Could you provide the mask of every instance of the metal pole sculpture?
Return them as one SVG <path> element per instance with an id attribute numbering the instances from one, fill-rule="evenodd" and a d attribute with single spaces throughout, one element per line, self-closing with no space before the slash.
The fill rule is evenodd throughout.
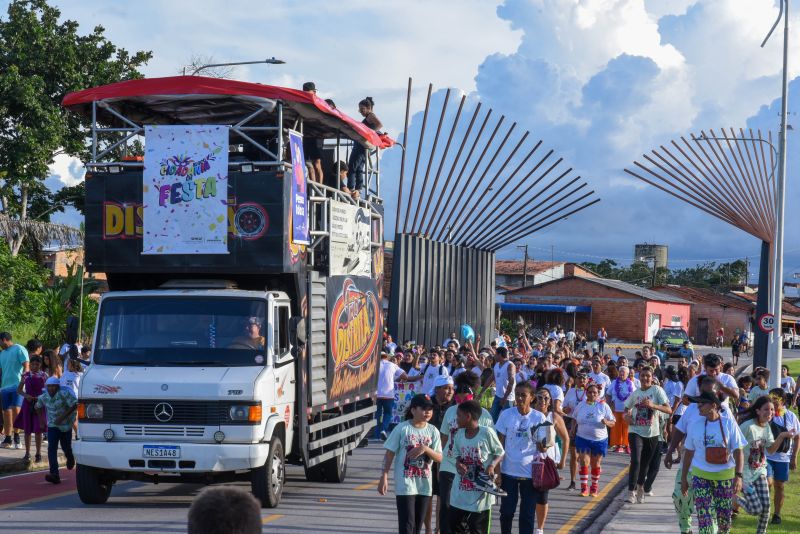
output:
<path id="1" fill-rule="evenodd" d="M 684 136 L 643 155 L 644 162 L 634 161 L 635 169 L 625 169 L 625 172 L 763 241 L 757 310 L 757 316 L 766 312 L 769 293 L 767 267 L 774 237 L 775 211 L 774 147 L 771 142 L 771 135 L 765 139 L 760 131 L 739 129 L 738 135 L 734 129 L 721 128 L 719 135 L 713 130 L 690 136 L 688 141 Z M 754 365 L 767 365 L 767 337 L 755 327 Z M 769 165 L 764 149 L 770 150 Z"/>

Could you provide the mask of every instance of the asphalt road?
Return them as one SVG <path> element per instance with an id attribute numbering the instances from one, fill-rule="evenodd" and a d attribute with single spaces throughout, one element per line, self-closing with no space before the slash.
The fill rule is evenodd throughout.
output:
<path id="1" fill-rule="evenodd" d="M 116 485 L 108 503 L 101 506 L 87 506 L 80 503 L 75 490 L 73 473 L 62 470 L 62 484 L 54 487 L 43 480 L 44 472 L 0 478 L 0 522 L 8 531 L 47 534 L 54 532 L 107 533 L 121 534 L 147 532 L 185 532 L 188 507 L 203 486 L 186 484 L 164 484 L 154 485 L 131 482 Z M 343 484 L 308 483 L 304 478 L 302 468 L 289 465 L 283 501 L 277 510 L 263 510 L 264 531 L 292 533 L 396 533 L 396 509 L 392 494 L 382 497 L 377 494 L 376 487 L 383 450 L 379 443 L 373 441 L 368 448 L 356 450 L 350 458 L 347 479 Z M 584 532 L 590 525 L 595 529 L 602 526 L 593 523 L 595 514 L 605 507 L 607 500 L 582 498 L 574 492 L 565 491 L 566 483 L 550 493 L 550 509 L 546 532 Z M 611 482 L 622 478 L 629 459 L 626 455 L 610 454 L 604 463 L 601 490 L 607 488 L 604 494 L 610 498 Z M 493 532 L 500 532 L 496 508 L 493 514 Z M 788 360 L 800 357 L 800 351 L 786 351 Z M 729 359 L 729 350 L 718 350 L 724 355 Z"/>

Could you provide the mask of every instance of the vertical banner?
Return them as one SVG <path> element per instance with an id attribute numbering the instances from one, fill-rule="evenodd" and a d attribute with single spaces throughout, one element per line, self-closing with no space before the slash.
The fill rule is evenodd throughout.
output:
<path id="1" fill-rule="evenodd" d="M 228 254 L 227 198 L 228 194 L 228 149 L 229 127 L 213 125 L 154 125 L 145 127 L 145 148 L 143 182 L 143 255 L 192 254 Z"/>
<path id="2" fill-rule="evenodd" d="M 331 200 L 329 204 L 329 226 L 330 230 L 329 245 L 329 276 L 356 276 L 371 277 L 371 237 L 370 212 L 365 208 L 338 201 Z"/>
<path id="3" fill-rule="evenodd" d="M 292 243 L 306 245 L 310 244 L 308 212 L 308 205 L 305 160 L 302 141 L 302 134 L 289 129 L 289 140 L 292 164 L 292 173 L 291 218 L 292 224 L 291 229 Z"/>

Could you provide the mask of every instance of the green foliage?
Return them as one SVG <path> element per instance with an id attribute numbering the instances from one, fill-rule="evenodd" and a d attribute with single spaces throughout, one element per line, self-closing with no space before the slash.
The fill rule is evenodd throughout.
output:
<path id="1" fill-rule="evenodd" d="M 131 53 L 115 45 L 105 37 L 103 27 L 97 26 L 88 34 L 80 35 L 77 22 L 69 20 L 60 22 L 61 12 L 43 0 L 14 0 L 9 5 L 6 19 L 0 19 L 0 115 L 3 119 L 0 129 L 0 169 L 4 174 L 0 179 L 0 200 L 4 214 L 22 220 L 42 215 L 40 220 L 47 221 L 53 205 L 53 195 L 42 182 L 49 174 L 48 168 L 56 154 L 65 153 L 87 160 L 89 152 L 86 141 L 87 122 L 82 118 L 61 108 L 60 102 L 67 93 L 89 87 L 142 77 L 138 69 L 152 57 L 150 52 Z M 13 255 L 18 254 L 24 234 L 5 236 Z"/>
<path id="2" fill-rule="evenodd" d="M 94 326 L 97 310 L 97 304 L 86 296 L 99 288 L 99 282 L 93 278 L 84 279 L 83 286 L 83 297 L 81 301 L 81 279 L 83 275 L 83 268 L 72 265 L 68 269 L 68 277 L 56 279 L 51 287 L 45 288 L 38 296 L 38 308 L 41 316 L 37 337 L 47 346 L 57 346 L 64 342 L 66 335 L 66 323 L 68 317 L 81 315 L 81 338 L 89 337 Z M 83 301 L 83 308 L 79 305 Z"/>
<path id="3" fill-rule="evenodd" d="M 47 280 L 47 271 L 36 263 L 24 256 L 12 256 L 7 245 L 0 241 L 0 270 L 2 282 L 0 286 L 0 331 L 11 325 L 23 322 L 33 322 L 37 313 L 30 296 L 42 290 Z"/>
<path id="4" fill-rule="evenodd" d="M 514 338 L 516 337 L 518 328 L 515 325 L 511 319 L 505 317 L 501 317 L 500 322 L 500 334 L 506 334 Z"/>
<path id="5" fill-rule="evenodd" d="M 731 263 L 723 263 L 718 265 L 713 262 L 709 262 L 688 268 L 671 270 L 659 267 L 656 271 L 656 285 L 672 284 L 692 287 L 709 288 L 718 291 L 727 291 L 731 286 L 742 285 L 747 279 L 747 263 L 743 260 L 738 260 Z M 629 267 L 621 267 L 613 259 L 605 259 L 597 263 L 585 262 L 580 264 L 605 278 L 620 280 L 643 287 L 648 287 L 652 285 L 653 275 L 652 264 L 640 261 L 634 261 Z"/>

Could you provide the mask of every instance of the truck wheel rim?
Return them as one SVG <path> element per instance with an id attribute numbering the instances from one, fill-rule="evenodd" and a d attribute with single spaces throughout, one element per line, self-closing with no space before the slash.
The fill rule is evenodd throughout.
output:
<path id="1" fill-rule="evenodd" d="M 280 489 L 282 485 L 283 475 L 283 466 L 281 460 L 277 457 L 273 457 L 271 464 L 271 468 L 270 479 L 274 494 L 281 490 Z"/>

